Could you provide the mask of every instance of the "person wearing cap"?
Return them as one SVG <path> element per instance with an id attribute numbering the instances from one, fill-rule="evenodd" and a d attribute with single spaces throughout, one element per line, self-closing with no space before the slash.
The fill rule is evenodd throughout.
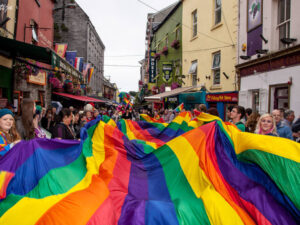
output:
<path id="1" fill-rule="evenodd" d="M 16 144 L 22 139 L 16 129 L 14 117 L 14 115 L 10 109 L 5 108 L 0 110 L 0 157 L 4 155 Z"/>

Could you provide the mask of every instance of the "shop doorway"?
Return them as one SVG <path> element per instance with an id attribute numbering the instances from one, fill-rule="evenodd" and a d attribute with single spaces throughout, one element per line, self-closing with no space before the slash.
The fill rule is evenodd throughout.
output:
<path id="1" fill-rule="evenodd" d="M 269 110 L 270 112 L 275 109 L 281 109 L 279 108 L 288 109 L 290 108 L 290 86 L 286 84 L 281 84 L 283 85 L 271 85 L 269 88 Z"/>

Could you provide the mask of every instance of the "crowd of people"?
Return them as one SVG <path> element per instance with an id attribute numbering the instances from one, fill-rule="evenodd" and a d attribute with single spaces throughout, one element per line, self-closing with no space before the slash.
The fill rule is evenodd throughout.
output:
<path id="1" fill-rule="evenodd" d="M 179 111 L 171 109 L 157 110 L 152 111 L 148 108 L 138 111 L 122 106 L 106 108 L 96 108 L 91 104 L 87 104 L 82 111 L 73 107 L 65 108 L 57 107 L 53 106 L 47 109 L 43 108 L 30 99 L 24 99 L 21 108 L 21 115 L 16 117 L 10 109 L 5 108 L 0 110 L 0 156 L 4 155 L 15 145 L 22 140 L 30 140 L 36 138 L 51 138 L 75 140 L 80 140 L 80 130 L 87 123 L 101 115 L 107 115 L 117 122 L 121 119 L 139 120 L 139 114 L 146 114 L 161 122 L 170 123 L 177 115 Z M 252 112 L 250 108 L 246 109 L 237 105 L 228 107 L 227 115 L 228 121 L 236 125 L 241 131 L 286 138 L 300 142 L 300 117 L 294 122 L 295 118 L 294 111 L 290 110 L 279 109 L 273 110 L 271 114 L 260 115 L 256 112 Z M 218 110 L 212 107 L 207 109 L 205 104 L 199 104 L 191 113 L 195 116 L 202 112 L 217 116 L 219 116 Z"/>

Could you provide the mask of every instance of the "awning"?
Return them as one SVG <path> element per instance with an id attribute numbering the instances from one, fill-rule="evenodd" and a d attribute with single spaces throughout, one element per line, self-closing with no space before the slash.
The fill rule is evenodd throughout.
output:
<path id="1" fill-rule="evenodd" d="M 143 98 L 147 101 L 151 101 L 152 102 L 164 100 L 162 99 L 164 98 L 177 95 L 183 92 L 184 92 L 188 91 L 197 87 L 193 86 L 190 86 L 188 87 L 183 87 L 171 90 L 172 91 L 167 91 L 156 95 L 150 96 Z"/>
<path id="2" fill-rule="evenodd" d="M 98 99 L 85 96 L 78 96 L 70 94 L 64 93 L 53 92 L 53 94 L 59 95 L 64 97 L 74 99 L 79 101 L 88 102 L 98 102 L 105 103 L 105 101 Z"/>
<path id="3" fill-rule="evenodd" d="M 18 41 L 13 39 L 2 37 L 0 35 L 0 54 L 4 55 L 4 56 L 12 58 L 17 57 L 29 58 L 34 60 L 48 64 L 51 64 L 51 59 L 52 55 L 50 54 L 52 53 L 51 49 L 46 48 L 33 45 Z"/>
<path id="4" fill-rule="evenodd" d="M 193 61 L 195 62 L 192 62 L 192 64 L 190 68 L 188 73 L 191 74 L 192 74 L 196 73 L 197 69 L 197 61 Z"/>

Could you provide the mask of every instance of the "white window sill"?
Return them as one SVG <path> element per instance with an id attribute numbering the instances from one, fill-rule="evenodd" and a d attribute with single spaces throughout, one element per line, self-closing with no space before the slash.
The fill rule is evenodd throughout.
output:
<path id="1" fill-rule="evenodd" d="M 199 37 L 197 35 L 193 37 L 189 40 L 192 41 L 193 41 Z"/>
<path id="2" fill-rule="evenodd" d="M 218 90 L 222 89 L 222 86 L 218 84 L 219 85 L 212 85 L 210 88 L 210 90 Z"/>
<path id="3" fill-rule="evenodd" d="M 222 26 L 223 24 L 224 23 L 220 22 L 219 23 L 214 25 L 213 27 L 212 25 L 211 31 L 212 31 Z"/>

